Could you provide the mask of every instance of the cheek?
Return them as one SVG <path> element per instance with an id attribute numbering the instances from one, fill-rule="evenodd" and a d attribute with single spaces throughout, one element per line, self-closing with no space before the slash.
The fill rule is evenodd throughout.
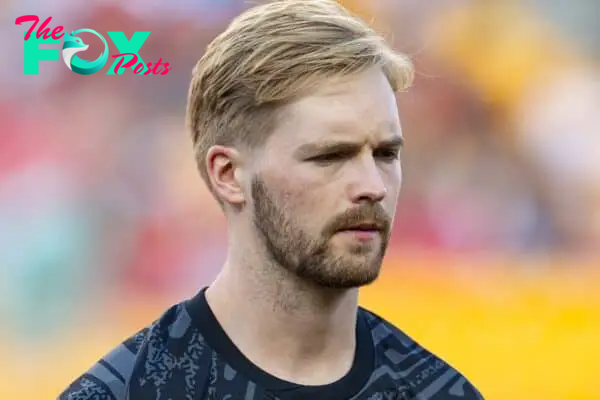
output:
<path id="1" fill-rule="evenodd" d="M 319 224 L 326 220 L 326 216 L 321 215 L 323 209 L 328 209 L 327 197 L 322 195 L 326 188 L 311 182 L 303 182 L 298 180 L 294 180 L 289 177 L 284 177 L 277 183 L 279 188 L 281 188 L 280 194 L 283 208 L 287 214 L 295 220 L 302 227 L 309 230 L 313 227 L 319 227 Z"/>
<path id="2" fill-rule="evenodd" d="M 296 186 L 285 188 L 282 194 L 283 205 L 286 211 L 292 214 L 296 218 L 302 221 L 307 214 L 312 210 L 314 210 L 315 202 L 311 197 L 311 191 L 305 186 L 300 185 Z"/>
<path id="3" fill-rule="evenodd" d="M 398 162 L 388 171 L 387 176 L 387 186 L 391 196 L 397 196 L 402 184 L 402 170 L 401 163 Z"/>
<path id="4" fill-rule="evenodd" d="M 264 176 L 268 176 L 270 182 L 274 188 L 277 188 L 282 200 L 288 209 L 301 209 L 313 206 L 315 202 L 315 194 L 323 190 L 323 183 L 321 177 L 313 173 L 302 165 L 291 163 L 280 163 L 278 168 L 270 168 L 270 171 Z"/>
<path id="5" fill-rule="evenodd" d="M 387 179 L 386 186 L 388 192 L 386 198 L 384 202 L 386 210 L 392 215 L 394 214 L 396 209 L 397 203 L 399 199 L 402 184 L 402 180 L 401 167 L 399 166 L 387 175 Z"/>

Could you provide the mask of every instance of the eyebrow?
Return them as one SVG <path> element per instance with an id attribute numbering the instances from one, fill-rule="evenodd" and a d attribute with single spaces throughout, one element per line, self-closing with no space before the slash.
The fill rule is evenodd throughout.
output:
<path id="1" fill-rule="evenodd" d="M 393 137 L 382 141 L 379 146 L 379 147 L 400 148 L 404 147 L 405 140 L 403 136 L 393 136 Z"/>
<path id="2" fill-rule="evenodd" d="M 309 143 L 301 145 L 294 153 L 299 158 L 325 153 L 350 152 L 356 151 L 361 148 L 364 144 L 363 142 L 331 141 L 321 141 L 319 142 Z M 394 136 L 392 137 L 381 141 L 377 146 L 377 148 L 403 148 L 405 140 L 403 136 Z"/>

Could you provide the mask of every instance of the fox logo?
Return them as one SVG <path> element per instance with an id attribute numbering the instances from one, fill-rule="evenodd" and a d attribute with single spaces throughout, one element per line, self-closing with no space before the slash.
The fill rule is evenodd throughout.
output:
<path id="1" fill-rule="evenodd" d="M 105 64 L 108 58 L 108 45 L 104 38 L 101 35 L 94 31 L 89 29 L 82 29 L 69 34 L 65 32 L 64 39 L 64 43 L 62 49 L 62 56 L 64 61 L 68 68 L 77 73 L 85 75 L 93 74 L 101 69 Z M 81 32 L 88 32 L 96 35 L 101 38 L 105 46 L 105 48 L 99 58 L 91 62 L 83 60 L 75 54 L 86 50 L 90 47 L 84 43 L 81 38 L 80 38 L 75 35 Z"/>
<path id="2" fill-rule="evenodd" d="M 89 45 L 85 45 L 81 39 L 75 36 L 74 36 L 73 32 L 70 34 L 66 33 L 64 37 L 64 42 L 62 52 L 63 59 L 68 68 L 72 70 L 71 61 L 74 55 L 79 52 L 87 50 L 89 47 Z"/>

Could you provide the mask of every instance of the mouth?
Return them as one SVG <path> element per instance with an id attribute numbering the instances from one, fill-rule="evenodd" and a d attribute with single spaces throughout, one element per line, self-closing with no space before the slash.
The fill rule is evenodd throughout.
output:
<path id="1" fill-rule="evenodd" d="M 360 242 L 371 242 L 377 238 L 382 236 L 381 229 L 375 224 L 363 224 L 353 225 L 338 231 L 337 234 Z"/>
<path id="2" fill-rule="evenodd" d="M 362 222 L 356 224 L 350 225 L 341 229 L 339 229 L 340 232 L 347 231 L 370 232 L 381 231 L 384 229 L 381 225 L 374 222 Z"/>
<path id="3" fill-rule="evenodd" d="M 363 222 L 361 223 L 353 224 L 338 230 L 337 233 L 344 236 L 349 235 L 352 237 L 361 241 L 369 241 L 381 236 L 384 229 L 382 225 L 372 222 Z"/>

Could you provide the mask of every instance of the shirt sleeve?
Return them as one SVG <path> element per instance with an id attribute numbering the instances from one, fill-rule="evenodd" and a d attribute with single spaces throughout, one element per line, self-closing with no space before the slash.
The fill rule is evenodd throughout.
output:
<path id="1" fill-rule="evenodd" d="M 99 360 L 87 371 L 75 380 L 58 396 L 57 400 L 125 400 L 127 388 L 132 375 L 138 352 L 145 337 L 147 328 L 128 339 Z"/>

